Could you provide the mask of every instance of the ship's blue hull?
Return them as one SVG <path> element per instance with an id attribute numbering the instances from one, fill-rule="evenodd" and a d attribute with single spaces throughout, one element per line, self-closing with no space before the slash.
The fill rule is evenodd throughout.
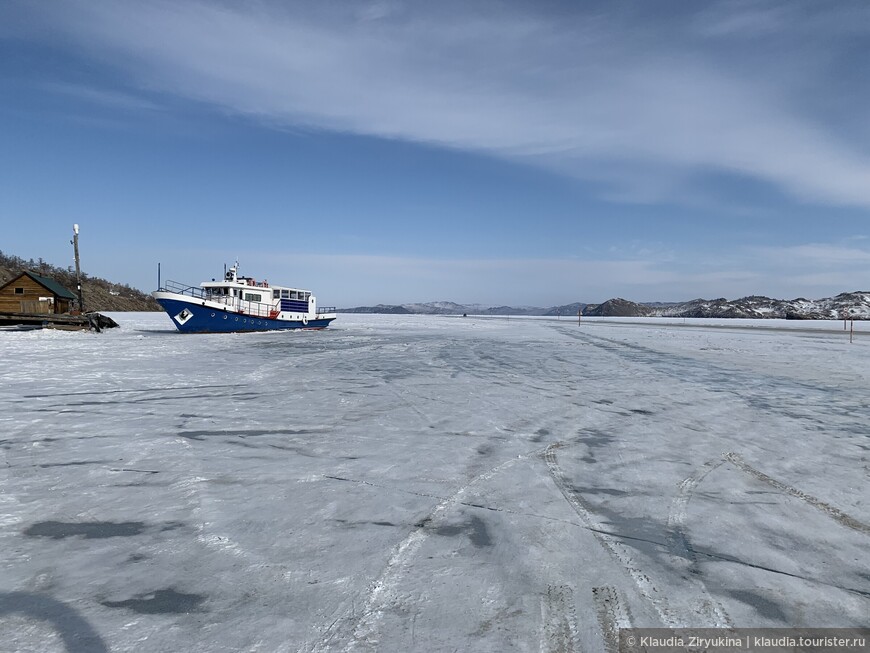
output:
<path id="1" fill-rule="evenodd" d="M 168 314 L 179 331 L 186 333 L 224 333 L 258 331 L 297 329 L 322 329 L 328 326 L 334 317 L 320 319 L 308 318 L 307 323 L 300 320 L 293 321 L 254 317 L 233 312 L 204 306 L 199 303 L 162 298 L 157 298 L 158 302 Z M 185 310 L 191 313 L 183 322 L 175 318 Z"/>

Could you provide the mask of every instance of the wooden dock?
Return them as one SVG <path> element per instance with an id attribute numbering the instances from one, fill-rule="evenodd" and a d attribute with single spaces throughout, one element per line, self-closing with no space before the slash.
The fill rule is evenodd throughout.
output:
<path id="1" fill-rule="evenodd" d="M 92 330 L 99 332 L 107 328 L 113 328 L 119 325 L 110 318 L 99 313 L 92 312 L 79 315 L 43 313 L 22 313 L 0 312 L 0 330 L 22 330 L 45 329 L 76 330 Z"/>

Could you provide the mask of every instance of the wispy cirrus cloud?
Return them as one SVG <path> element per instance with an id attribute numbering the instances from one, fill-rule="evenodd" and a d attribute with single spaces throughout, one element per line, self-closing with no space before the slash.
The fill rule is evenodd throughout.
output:
<path id="1" fill-rule="evenodd" d="M 770 261 L 775 261 L 781 264 L 816 267 L 821 266 L 833 267 L 838 266 L 865 265 L 870 264 L 870 248 L 826 243 L 812 243 L 782 247 L 764 247 L 752 248 L 761 256 Z"/>
<path id="2" fill-rule="evenodd" d="M 830 9 L 824 42 L 799 42 L 790 32 L 803 33 L 808 4 L 726 3 L 709 6 L 682 20 L 660 21 L 603 6 L 583 11 L 548 11 L 504 3 L 409 5 L 397 2 L 286 5 L 156 1 L 126 4 L 95 0 L 75 0 L 59 5 L 28 5 L 35 38 L 49 34 L 112 64 L 129 77 L 132 86 L 192 99 L 274 124 L 328 130 L 438 145 L 537 165 L 601 185 L 601 193 L 619 201 L 674 202 L 694 192 L 693 177 L 700 173 L 736 174 L 763 182 L 800 201 L 870 207 L 870 159 L 867 144 L 844 138 L 824 116 L 803 111 L 802 99 L 825 89 L 827 71 L 814 62 L 809 80 L 793 72 L 817 51 L 836 51 L 838 29 L 850 30 L 847 9 Z M 760 31 L 775 35 L 782 56 L 771 58 L 764 46 L 745 42 Z"/>
<path id="3" fill-rule="evenodd" d="M 60 95 L 92 104 L 117 109 L 135 111 L 155 111 L 164 110 L 161 106 L 154 102 L 144 98 L 139 95 L 77 84 L 57 82 L 42 83 L 39 87 L 46 92 Z"/>

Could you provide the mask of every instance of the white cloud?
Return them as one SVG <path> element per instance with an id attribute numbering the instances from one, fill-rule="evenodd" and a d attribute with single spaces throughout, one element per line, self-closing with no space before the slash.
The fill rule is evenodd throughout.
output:
<path id="1" fill-rule="evenodd" d="M 785 247 L 759 247 L 753 249 L 765 260 L 773 261 L 780 265 L 790 265 L 804 267 L 811 265 L 817 267 L 828 267 L 860 265 L 870 265 L 870 249 L 863 249 L 858 247 L 824 243 L 812 243 Z"/>
<path id="2" fill-rule="evenodd" d="M 763 37 L 781 32 L 784 24 L 795 22 L 796 18 L 796 9 L 789 5 L 767 5 L 756 2 L 743 2 L 735 1 L 725 5 L 714 5 L 696 17 L 694 24 L 699 34 L 704 36 L 750 38 Z"/>
<path id="3" fill-rule="evenodd" d="M 158 104 L 133 94 L 67 83 L 53 82 L 40 84 L 40 88 L 47 92 L 64 95 L 96 105 L 131 111 L 152 111 L 163 110 Z"/>
<path id="4" fill-rule="evenodd" d="M 340 5 L 283 6 L 153 2 L 126 4 L 93 0 L 43 8 L 42 19 L 59 34 L 122 68 L 138 86 L 202 101 L 282 126 L 299 126 L 428 143 L 532 163 L 602 184 L 608 197 L 632 201 L 676 201 L 690 190 L 691 176 L 699 171 L 727 171 L 762 180 L 801 200 L 870 207 L 870 164 L 866 144 L 838 140 L 827 126 L 804 115 L 787 80 L 730 68 L 727 50 L 720 55 L 684 35 L 656 34 L 655 27 L 619 22 L 606 15 L 559 17 L 493 4 L 476 13 L 465 4 L 438 4 L 412 10 L 397 3 L 378 2 L 343 11 Z M 753 17 L 744 6 L 731 14 L 720 8 L 707 25 L 719 41 L 749 28 L 776 30 L 775 8 Z"/>

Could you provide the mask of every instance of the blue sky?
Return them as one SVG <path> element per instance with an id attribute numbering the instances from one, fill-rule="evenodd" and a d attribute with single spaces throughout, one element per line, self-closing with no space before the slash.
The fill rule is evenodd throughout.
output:
<path id="1" fill-rule="evenodd" d="M 72 264 L 71 224 L 80 223 L 83 266 L 88 273 L 152 291 L 160 261 L 164 278 L 194 284 L 217 275 L 238 257 L 244 274 L 314 290 L 321 304 L 342 306 L 439 300 L 541 306 L 622 297 L 637 301 L 667 301 L 760 294 L 783 298 L 828 296 L 845 291 L 870 289 L 870 72 L 870 6 L 865 2 L 488 2 L 208 2 L 76 0 L 35 2 L 6 0 L 0 10 L 0 251 L 61 265 Z"/>

